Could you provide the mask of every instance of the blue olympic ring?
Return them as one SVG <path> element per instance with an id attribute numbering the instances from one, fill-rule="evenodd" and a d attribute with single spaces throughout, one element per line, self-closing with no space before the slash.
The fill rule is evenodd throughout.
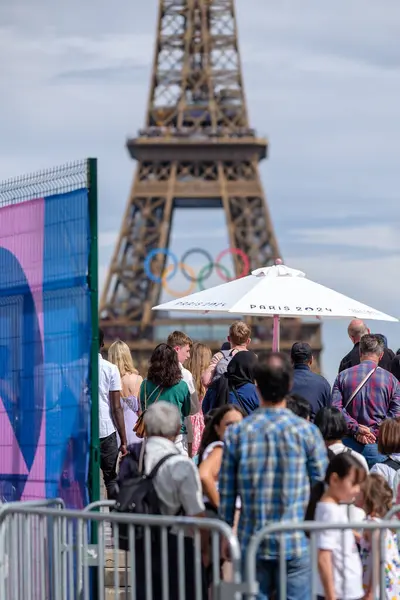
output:
<path id="1" fill-rule="evenodd" d="M 151 262 L 154 257 L 158 254 L 162 254 L 166 256 L 166 258 L 171 257 L 173 261 L 173 268 L 171 272 L 166 279 L 169 280 L 174 277 L 177 271 L 179 266 L 179 262 L 175 254 L 172 253 L 169 249 L 165 248 L 156 248 L 151 250 L 146 257 L 144 264 L 144 269 L 145 273 L 150 280 L 156 283 L 162 283 L 162 276 L 158 277 L 152 273 L 151 268 Z"/>

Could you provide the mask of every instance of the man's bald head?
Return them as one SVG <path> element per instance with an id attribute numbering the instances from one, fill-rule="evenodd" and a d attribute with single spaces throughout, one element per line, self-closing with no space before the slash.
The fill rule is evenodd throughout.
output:
<path id="1" fill-rule="evenodd" d="M 370 331 L 363 321 L 359 319 L 353 319 L 350 323 L 348 327 L 348 334 L 350 338 L 354 344 L 359 342 L 363 336 L 370 333 Z"/>

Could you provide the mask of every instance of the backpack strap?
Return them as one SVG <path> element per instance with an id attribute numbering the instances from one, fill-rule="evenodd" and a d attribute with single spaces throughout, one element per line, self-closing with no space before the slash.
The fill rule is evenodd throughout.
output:
<path id="1" fill-rule="evenodd" d="M 181 454 L 177 453 L 170 453 L 159 460 L 159 462 L 155 465 L 150 473 L 146 476 L 144 476 L 148 479 L 153 479 L 156 475 L 161 466 L 170 458 L 174 456 L 178 456 Z"/>
<path id="2" fill-rule="evenodd" d="M 382 464 L 384 464 L 396 471 L 400 470 L 400 463 L 394 460 L 390 457 L 389 456 L 386 460 L 381 463 Z"/>

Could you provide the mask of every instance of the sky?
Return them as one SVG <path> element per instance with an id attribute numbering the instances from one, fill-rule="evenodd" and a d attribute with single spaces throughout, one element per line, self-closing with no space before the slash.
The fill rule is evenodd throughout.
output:
<path id="1" fill-rule="evenodd" d="M 400 207 L 400 3 L 396 0 L 375 3 L 362 0 L 302 0 L 236 0 L 245 87 L 251 125 L 269 140 L 269 157 L 259 168 L 281 251 L 286 264 L 303 270 L 310 278 L 390 314 L 400 317 L 399 237 Z M 154 44 L 157 1 L 137 2 L 122 0 L 116 5 L 104 0 L 71 0 L 67 3 L 51 3 L 47 0 L 2 0 L 0 7 L 0 52 L 3 59 L 0 68 L 0 180 L 87 156 L 96 156 L 99 161 L 99 220 L 100 282 L 102 286 L 121 222 L 135 167 L 125 148 L 125 140 L 143 126 Z M 180 255 L 193 246 L 207 247 L 214 257 L 228 245 L 222 212 L 176 213 L 172 233 L 172 249 Z M 341 357 L 351 348 L 345 320 L 323 323 L 324 354 L 321 361 L 324 373 L 332 383 Z M 393 349 L 400 347 L 400 325 L 368 323 L 374 331 L 386 334 Z M 191 235 L 196 225 L 202 234 Z M 179 280 L 173 282 L 176 289 L 184 282 Z"/>

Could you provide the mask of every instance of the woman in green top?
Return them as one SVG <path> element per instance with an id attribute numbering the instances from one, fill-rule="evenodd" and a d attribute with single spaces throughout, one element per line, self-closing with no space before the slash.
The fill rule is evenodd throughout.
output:
<path id="1" fill-rule="evenodd" d="M 181 419 L 181 430 L 175 441 L 176 445 L 183 454 L 187 454 L 187 433 L 184 421 L 185 417 L 189 416 L 191 407 L 190 391 L 186 382 L 182 380 L 182 374 L 178 359 L 177 352 L 170 346 L 164 343 L 157 346 L 151 355 L 147 377 L 142 383 L 140 388 L 139 395 L 141 410 L 143 411 L 156 401 L 161 400 L 176 405 L 179 411 Z"/>

